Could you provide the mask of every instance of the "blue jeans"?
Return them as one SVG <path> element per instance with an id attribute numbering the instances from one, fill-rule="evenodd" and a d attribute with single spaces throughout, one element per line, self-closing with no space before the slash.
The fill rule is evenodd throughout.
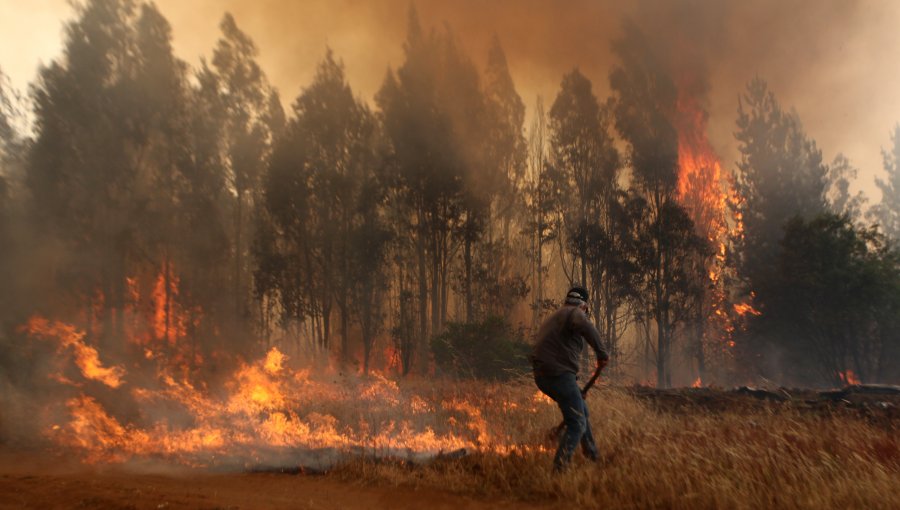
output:
<path id="1" fill-rule="evenodd" d="M 591 430 L 587 405 L 576 382 L 575 374 L 569 372 L 556 376 L 535 376 L 536 385 L 541 391 L 556 402 L 563 416 L 565 427 L 565 433 L 560 436 L 559 445 L 554 458 L 554 470 L 563 470 L 569 463 L 576 447 L 581 443 L 583 454 L 592 460 L 597 460 L 597 450 Z"/>

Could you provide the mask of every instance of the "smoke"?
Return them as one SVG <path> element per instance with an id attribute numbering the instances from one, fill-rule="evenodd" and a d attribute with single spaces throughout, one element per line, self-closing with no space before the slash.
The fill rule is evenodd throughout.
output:
<path id="1" fill-rule="evenodd" d="M 601 98 L 609 93 L 607 75 L 614 62 L 608 42 L 619 33 L 623 17 L 633 18 L 677 64 L 706 71 L 711 140 L 729 168 L 737 156 L 732 135 L 738 95 L 749 80 L 757 76 L 766 80 L 783 105 L 796 108 L 809 134 L 820 143 L 827 161 L 843 151 L 861 171 L 858 185 L 877 202 L 879 196 L 871 180 L 881 173 L 880 148 L 889 145 L 889 129 L 900 120 L 900 95 L 895 92 L 900 76 L 900 3 L 889 0 L 858 1 L 692 0 L 625 2 L 582 0 L 549 3 L 538 0 L 513 0 L 437 2 L 420 0 L 414 3 L 425 27 L 449 24 L 477 63 L 483 64 L 493 33 L 502 41 L 516 85 L 528 108 L 529 120 L 537 94 L 551 104 L 563 74 L 576 66 L 594 82 L 594 90 Z M 310 81 L 327 45 L 345 62 L 348 79 L 357 94 L 370 101 L 380 86 L 388 67 L 401 65 L 409 0 L 305 0 L 267 0 L 252 2 L 244 0 L 157 0 L 159 8 L 172 24 L 177 52 L 192 64 L 212 52 L 222 15 L 228 10 L 259 47 L 261 65 L 288 105 Z M 61 21 L 73 15 L 65 0 L 24 3 L 3 0 L 3 36 L 23 43 L 0 45 L 0 62 L 21 91 L 33 79 L 37 62 L 55 59 L 60 49 Z"/>
<path id="2" fill-rule="evenodd" d="M 494 33 L 503 44 L 517 89 L 528 107 L 528 126 L 536 95 L 551 103 L 564 73 L 577 66 L 593 81 L 595 93 L 602 98 L 609 94 L 607 74 L 615 62 L 608 42 L 620 33 L 623 18 L 631 18 L 648 35 L 664 60 L 694 77 L 698 95 L 705 96 L 710 116 L 710 137 L 728 169 L 737 156 L 733 136 L 738 94 L 755 75 L 767 80 L 783 105 L 796 108 L 810 135 L 824 148 L 826 160 L 843 151 L 861 170 L 859 186 L 876 201 L 879 197 L 871 181 L 881 170 L 880 148 L 889 142 L 888 131 L 900 118 L 900 95 L 895 92 L 900 73 L 900 31 L 900 4 L 889 1 L 716 1 L 706 0 L 644 1 L 634 4 L 580 0 L 566 2 L 461 0 L 456 2 L 414 1 L 424 27 L 450 25 L 474 60 L 482 66 Z M 289 103 L 308 82 L 327 45 L 345 62 L 348 78 L 356 93 L 369 101 L 380 86 L 387 67 L 401 64 L 409 0 L 360 1 L 356 0 L 295 2 L 290 0 L 181 2 L 160 0 L 160 8 L 173 24 L 177 49 L 188 60 L 209 52 L 217 36 L 216 25 L 223 12 L 229 10 L 259 45 L 261 65 Z"/>

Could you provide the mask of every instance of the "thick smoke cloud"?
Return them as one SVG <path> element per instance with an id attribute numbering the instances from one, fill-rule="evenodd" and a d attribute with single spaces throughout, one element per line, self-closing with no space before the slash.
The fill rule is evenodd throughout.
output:
<path id="1" fill-rule="evenodd" d="M 594 82 L 595 92 L 602 97 L 608 94 L 607 74 L 613 62 L 609 41 L 619 33 L 622 17 L 630 17 L 643 27 L 674 65 L 708 72 L 703 87 L 707 89 L 711 139 L 728 167 L 736 157 L 732 135 L 738 94 L 755 75 L 767 80 L 785 108 L 795 107 L 810 135 L 818 141 L 828 160 L 842 151 L 861 169 L 859 186 L 878 201 L 872 178 L 881 172 L 880 148 L 889 144 L 888 130 L 900 119 L 900 30 L 900 3 L 889 0 L 862 1 L 693 0 L 625 2 L 512 0 L 439 2 L 421 0 L 414 3 L 425 26 L 449 24 L 476 61 L 483 64 L 490 39 L 496 32 L 504 45 L 516 85 L 530 111 L 537 94 L 552 102 L 563 73 L 577 66 Z M 265 0 L 252 2 L 244 0 L 157 0 L 160 9 L 172 23 L 177 52 L 190 63 L 209 55 L 218 35 L 218 23 L 224 11 L 232 12 L 240 26 L 258 42 L 262 67 L 288 104 L 308 84 L 327 44 L 344 60 L 351 85 L 360 96 L 369 101 L 381 84 L 387 68 L 401 63 L 409 0 Z M 29 27 L 24 49 L 8 43 L 0 53 L 0 64 L 19 86 L 33 78 L 35 60 L 49 61 L 59 49 L 60 24 L 50 21 L 72 16 L 66 0 L 21 3 L 13 0 L 2 0 L 4 34 L 18 34 L 10 24 Z"/>
<path id="2" fill-rule="evenodd" d="M 608 95 L 607 73 L 614 62 L 608 41 L 619 33 L 622 17 L 630 17 L 649 34 L 671 65 L 695 74 L 702 92 L 708 93 L 711 139 L 728 166 L 737 157 L 732 136 L 738 94 L 754 75 L 767 80 L 784 106 L 796 108 L 809 132 L 825 150 L 826 160 L 843 151 L 861 168 L 860 185 L 875 201 L 879 198 L 870 181 L 881 169 L 880 148 L 888 143 L 888 129 L 900 119 L 900 95 L 896 85 L 900 79 L 900 4 L 889 1 L 763 1 L 649 0 L 626 6 L 622 3 L 581 0 L 567 2 L 462 0 L 455 2 L 415 2 L 424 26 L 449 24 L 476 60 L 482 62 L 492 35 L 496 32 L 504 45 L 518 90 L 530 108 L 539 93 L 551 102 L 563 73 L 577 66 L 593 81 L 597 95 Z M 362 1 L 210 1 L 186 3 L 163 0 L 160 8 L 172 18 L 176 39 L 207 38 L 184 55 L 191 58 L 212 45 L 219 12 L 229 9 L 260 44 L 262 64 L 288 101 L 308 80 L 327 43 L 344 59 L 352 86 L 368 100 L 379 87 L 387 66 L 401 63 L 408 0 Z"/>

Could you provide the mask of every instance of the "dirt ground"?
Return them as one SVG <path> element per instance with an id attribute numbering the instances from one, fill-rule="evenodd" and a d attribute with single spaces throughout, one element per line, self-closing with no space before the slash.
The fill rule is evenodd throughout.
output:
<path id="1" fill-rule="evenodd" d="M 32 451 L 0 451 L 0 509 L 200 509 L 242 510 L 263 509 L 349 509 L 386 509 L 397 510 L 427 508 L 437 510 L 462 510 L 538 508 L 553 508 L 549 506 L 535 506 L 512 501 L 480 500 L 429 489 L 375 486 L 338 480 L 328 476 L 295 475 L 272 473 L 213 473 L 184 469 L 176 471 L 148 468 L 108 467 L 101 469 L 86 467 L 66 459 Z"/>

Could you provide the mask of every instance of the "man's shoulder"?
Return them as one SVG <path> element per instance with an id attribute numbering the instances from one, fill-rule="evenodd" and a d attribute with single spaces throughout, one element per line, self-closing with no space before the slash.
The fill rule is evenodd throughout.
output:
<path id="1" fill-rule="evenodd" d="M 548 314 L 542 321 L 539 330 L 539 334 L 543 333 L 544 335 L 548 334 L 552 331 L 557 331 L 567 319 L 567 315 L 571 307 L 567 306 L 563 306 Z"/>
<path id="2" fill-rule="evenodd" d="M 575 307 L 575 311 L 572 313 L 571 322 L 576 326 L 580 328 L 589 327 L 595 327 L 585 312 L 578 307 Z"/>
<path id="3" fill-rule="evenodd" d="M 560 317 L 565 315 L 571 307 L 564 305 L 552 312 L 544 318 L 543 322 L 548 322 L 556 320 Z"/>

